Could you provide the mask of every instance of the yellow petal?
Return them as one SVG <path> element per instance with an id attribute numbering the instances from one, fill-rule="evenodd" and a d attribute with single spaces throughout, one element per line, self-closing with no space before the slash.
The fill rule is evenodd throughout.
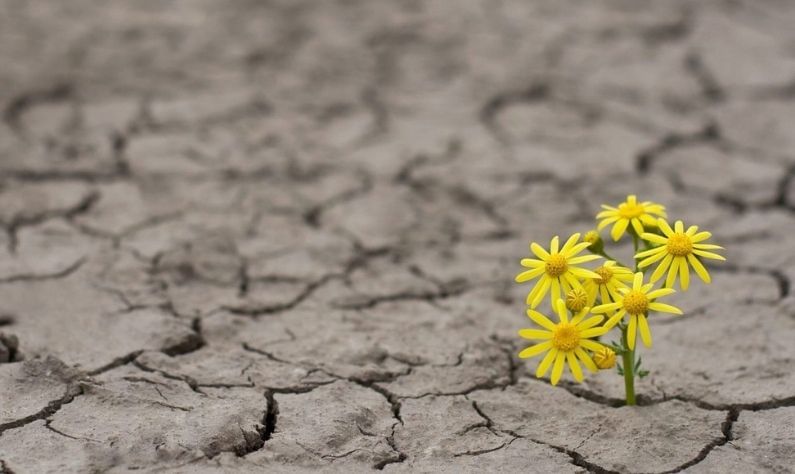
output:
<path id="1" fill-rule="evenodd" d="M 630 315 L 629 324 L 627 330 L 627 340 L 628 346 L 630 350 L 634 350 L 635 346 L 637 326 L 637 321 L 638 319 L 637 315 Z"/>
<path id="2" fill-rule="evenodd" d="M 556 386 L 562 375 L 565 360 L 566 356 L 564 352 L 558 352 L 556 357 L 551 376 L 551 384 Z"/>
<path id="3" fill-rule="evenodd" d="M 554 301 L 554 306 L 559 317 L 559 320 L 563 323 L 568 323 L 567 309 L 564 300 L 559 298 Z"/>
<path id="4" fill-rule="evenodd" d="M 532 241 L 530 248 L 533 254 L 534 254 L 540 259 L 545 261 L 550 258 L 550 254 L 538 244 Z"/>
<path id="5" fill-rule="evenodd" d="M 666 249 L 662 248 L 657 254 L 647 258 L 640 262 L 638 266 L 641 269 L 645 268 L 662 259 L 667 255 Z"/>
<path id="6" fill-rule="evenodd" d="M 669 288 L 661 288 L 650 292 L 646 294 L 646 297 L 651 300 L 670 295 L 676 292 L 676 290 Z"/>
<path id="7" fill-rule="evenodd" d="M 680 270 L 679 274 L 680 278 L 680 286 L 683 291 L 687 291 L 689 286 L 689 268 L 687 263 L 687 259 L 684 257 L 676 257 L 679 261 L 679 268 Z"/>
<path id="8" fill-rule="evenodd" d="M 548 371 L 550 366 L 555 359 L 558 353 L 558 349 L 553 347 L 546 355 L 542 360 L 537 368 L 536 373 L 536 377 L 539 378 L 543 377 Z"/>
<path id="9" fill-rule="evenodd" d="M 545 267 L 525 271 L 519 274 L 515 278 L 516 283 L 522 283 L 533 279 L 541 275 L 545 272 Z"/>
<path id="10" fill-rule="evenodd" d="M 653 283 L 659 280 L 665 273 L 665 272 L 669 267 L 673 259 L 672 255 L 668 254 L 662 261 L 652 275 L 650 281 Z"/>
<path id="11" fill-rule="evenodd" d="M 580 332 L 580 338 L 590 338 L 603 335 L 609 331 L 609 328 L 605 326 L 601 326 L 599 327 L 593 328 L 581 331 Z"/>
<path id="12" fill-rule="evenodd" d="M 536 259 L 525 258 L 520 261 L 521 265 L 525 267 L 532 268 L 544 267 L 546 262 Z"/>
<path id="13" fill-rule="evenodd" d="M 659 253 L 663 253 L 667 250 L 665 246 L 659 246 L 654 248 L 640 252 L 635 255 L 635 258 L 638 259 L 645 258 Z"/>
<path id="14" fill-rule="evenodd" d="M 548 291 L 551 283 L 551 278 L 545 275 L 539 282 L 540 286 L 538 291 L 535 295 L 531 303 L 531 307 L 534 308 L 538 306 L 541 302 Z"/>
<path id="15" fill-rule="evenodd" d="M 555 236 L 551 239 L 550 244 L 550 254 L 554 255 L 555 254 L 559 253 L 559 236 Z"/>
<path id="16" fill-rule="evenodd" d="M 553 334 L 552 331 L 547 331 L 536 329 L 521 329 L 518 333 L 520 337 L 531 340 L 535 340 L 538 339 L 542 340 L 551 339 Z"/>
<path id="17" fill-rule="evenodd" d="M 581 331 L 591 328 L 597 325 L 603 321 L 604 317 L 605 316 L 600 315 L 594 316 L 587 319 L 577 324 L 577 329 Z"/>
<path id="18" fill-rule="evenodd" d="M 661 218 L 657 220 L 658 226 L 662 231 L 666 237 L 669 237 L 674 234 L 673 230 L 670 226 L 665 219 Z"/>
<path id="19" fill-rule="evenodd" d="M 648 323 L 644 315 L 638 315 L 638 325 L 640 332 L 642 341 L 646 347 L 652 347 L 652 338 Z"/>
<path id="20" fill-rule="evenodd" d="M 683 313 L 680 309 L 671 305 L 655 302 L 649 303 L 649 309 L 654 311 L 682 315 Z"/>
<path id="21" fill-rule="evenodd" d="M 673 261 L 669 269 L 668 274 L 666 278 L 666 282 L 665 286 L 670 288 L 674 285 L 678 271 L 680 261 L 678 257 L 673 259 Z"/>
<path id="22" fill-rule="evenodd" d="M 633 283 L 633 290 L 640 290 L 643 284 L 643 274 L 642 272 L 638 272 L 634 274 Z"/>
<path id="23" fill-rule="evenodd" d="M 689 254 L 687 258 L 690 263 L 694 269 L 697 275 L 706 283 L 711 283 L 711 278 L 705 267 L 703 265 L 693 254 Z"/>
<path id="24" fill-rule="evenodd" d="M 604 327 L 612 329 L 619 321 L 621 321 L 626 313 L 626 310 L 622 308 L 622 309 L 618 311 L 605 323 Z"/>
<path id="25" fill-rule="evenodd" d="M 678 219 L 675 223 L 675 229 L 676 233 L 684 233 L 684 226 L 683 221 L 679 220 Z"/>
<path id="26" fill-rule="evenodd" d="M 583 374 L 580 366 L 575 356 L 574 352 L 567 352 L 566 356 L 571 372 L 574 378 L 578 382 L 583 382 Z"/>
<path id="27" fill-rule="evenodd" d="M 531 346 L 523 350 L 519 353 L 518 357 L 523 359 L 535 356 L 552 348 L 552 341 L 546 341 L 541 343 Z"/>
<path id="28" fill-rule="evenodd" d="M 601 256 L 597 255 L 583 255 L 585 256 L 576 257 L 568 259 L 567 264 L 574 265 L 584 263 L 596 260 L 602 258 Z"/>
<path id="29" fill-rule="evenodd" d="M 723 261 L 727 260 L 722 256 L 715 253 L 697 249 L 694 249 L 692 252 L 697 255 L 706 258 L 714 259 Z"/>
<path id="30" fill-rule="evenodd" d="M 565 243 L 560 252 L 560 253 L 564 254 L 570 249 L 574 246 L 579 239 L 581 234 L 580 233 L 576 233 L 572 235 L 571 235 L 567 241 Z"/>
<path id="31" fill-rule="evenodd" d="M 617 309 L 621 306 L 621 302 L 615 302 L 613 303 L 608 303 L 597 306 L 592 308 L 592 312 L 596 314 L 609 312 L 613 311 Z"/>
<path id="32" fill-rule="evenodd" d="M 575 353 L 582 363 L 592 372 L 597 372 L 598 368 L 595 364 L 590 356 L 589 356 L 582 348 L 578 347 L 575 349 Z"/>
<path id="33" fill-rule="evenodd" d="M 644 228 L 640 220 L 636 218 L 632 218 L 631 221 L 632 226 L 638 236 L 644 233 Z"/>
<path id="34" fill-rule="evenodd" d="M 556 326 L 551 320 L 541 313 L 532 309 L 527 309 L 527 316 L 537 324 L 542 327 L 552 331 L 556 330 Z"/>
<path id="35" fill-rule="evenodd" d="M 626 230 L 628 226 L 629 222 L 627 219 L 618 220 L 611 230 L 611 236 L 614 241 L 618 241 L 622 237 Z"/>

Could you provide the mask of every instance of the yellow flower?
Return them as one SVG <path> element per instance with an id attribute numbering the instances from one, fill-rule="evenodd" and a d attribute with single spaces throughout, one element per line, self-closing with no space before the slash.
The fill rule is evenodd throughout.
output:
<path id="1" fill-rule="evenodd" d="M 566 299 L 565 301 L 567 309 L 568 309 L 574 313 L 577 313 L 583 310 L 588 304 L 588 296 L 586 292 L 581 288 L 574 288 L 566 293 Z"/>
<path id="2" fill-rule="evenodd" d="M 593 308 L 593 312 L 597 314 L 617 311 L 606 323 L 604 327 L 613 328 L 626 314 L 630 315 L 627 334 L 627 343 L 630 350 L 634 350 L 637 330 L 640 330 L 642 341 L 646 347 L 651 347 L 652 339 L 646 316 L 650 310 L 681 315 L 682 311 L 676 307 L 654 301 L 658 298 L 672 294 L 676 291 L 668 287 L 651 291 L 653 287 L 653 283 L 643 284 L 643 273 L 637 272 L 634 276 L 632 288 L 620 288 L 621 297 L 613 303 L 603 304 Z"/>
<path id="3" fill-rule="evenodd" d="M 604 265 L 595 269 L 594 272 L 600 276 L 597 278 L 591 278 L 584 281 L 583 286 L 588 296 L 588 306 L 594 306 L 598 294 L 602 303 L 609 303 L 620 298 L 619 288 L 627 287 L 626 283 L 633 281 L 633 273 L 631 269 L 616 265 L 616 261 L 607 261 Z"/>
<path id="4" fill-rule="evenodd" d="M 598 368 L 602 370 L 614 368 L 616 361 L 616 355 L 614 351 L 610 348 L 604 345 L 600 351 L 595 351 L 592 357 L 594 362 Z"/>
<path id="5" fill-rule="evenodd" d="M 653 215 L 663 217 L 667 217 L 665 211 L 665 207 L 659 204 L 648 201 L 638 203 L 635 195 L 629 195 L 626 202 L 619 204 L 617 208 L 612 206 L 602 205 L 605 210 L 599 213 L 596 218 L 601 220 L 597 228 L 601 230 L 611 224 L 614 224 L 611 231 L 611 235 L 614 241 L 618 241 L 624 234 L 630 224 L 639 237 L 644 231 L 644 225 L 648 227 L 656 227 L 657 223 L 656 219 Z"/>
<path id="6" fill-rule="evenodd" d="M 533 321 L 545 329 L 521 329 L 518 334 L 523 338 L 531 340 L 542 340 L 542 342 L 526 348 L 519 353 L 519 358 L 529 358 L 547 352 L 536 370 L 536 377 L 540 378 L 544 376 L 552 365 L 551 384 L 556 385 L 560 379 L 564 368 L 564 362 L 568 362 L 569 368 L 576 381 L 581 382 L 583 378 L 580 362 L 593 372 L 598 371 L 597 367 L 585 349 L 596 352 L 601 351 L 603 346 L 597 342 L 589 339 L 605 334 L 609 329 L 602 327 L 595 327 L 603 320 L 603 316 L 596 316 L 584 319 L 590 308 L 585 308 L 577 314 L 569 321 L 564 300 L 559 299 L 554 303 L 560 321 L 556 324 L 544 315 L 532 309 L 527 309 L 527 314 Z"/>
<path id="7" fill-rule="evenodd" d="M 601 254 L 604 248 L 604 243 L 598 231 L 596 230 L 590 230 L 584 234 L 583 239 L 584 242 L 590 243 L 589 250 L 597 254 Z"/>
<path id="8" fill-rule="evenodd" d="M 576 266 L 602 257 L 595 255 L 575 256 L 590 246 L 588 242 L 577 243 L 580 237 L 580 233 L 575 233 L 566 242 L 559 250 L 559 237 L 555 236 L 551 241 L 549 253 L 537 243 L 531 243 L 530 249 L 539 259 L 526 258 L 521 260 L 521 265 L 530 269 L 516 276 L 515 281 L 520 283 L 541 277 L 527 297 L 527 302 L 532 308 L 536 308 L 551 289 L 551 300 L 553 304 L 561 297 L 561 287 L 565 293 L 574 288 L 582 288 L 578 278 L 592 278 L 599 277 L 595 272 Z"/>
<path id="9" fill-rule="evenodd" d="M 662 260 L 650 278 L 651 283 L 657 282 L 668 269 L 665 286 L 671 288 L 674 284 L 678 274 L 681 289 L 686 291 L 689 286 L 689 264 L 693 267 L 697 275 L 706 283 L 711 283 L 710 275 L 698 257 L 725 261 L 723 256 L 709 251 L 724 249 L 717 245 L 702 243 L 711 237 L 711 232 L 698 232 L 698 226 L 690 226 L 685 233 L 682 220 L 677 221 L 673 230 L 664 219 L 659 219 L 658 224 L 664 236 L 648 233 L 641 234 L 641 238 L 660 246 L 638 253 L 635 257 L 642 260 L 639 264 L 639 268 L 645 268 L 658 261 Z"/>

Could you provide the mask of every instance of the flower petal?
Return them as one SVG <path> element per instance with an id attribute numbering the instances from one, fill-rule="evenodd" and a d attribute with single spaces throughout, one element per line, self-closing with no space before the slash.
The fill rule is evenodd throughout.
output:
<path id="1" fill-rule="evenodd" d="M 687 291 L 689 286 L 689 267 L 687 263 L 687 259 L 684 257 L 676 257 L 679 261 L 679 268 L 680 286 L 683 291 Z"/>
<path id="2" fill-rule="evenodd" d="M 670 226 L 665 219 L 661 218 L 657 220 L 658 226 L 663 233 L 666 237 L 669 237 L 674 234 L 673 230 Z"/>
<path id="3" fill-rule="evenodd" d="M 566 355 L 564 352 L 559 351 L 556 357 L 552 372 L 550 381 L 552 385 L 557 385 L 561 377 L 563 372 Z"/>
<path id="4" fill-rule="evenodd" d="M 551 284 L 552 279 L 545 275 L 539 282 L 538 290 L 531 301 L 529 303 L 532 309 L 533 308 L 537 307 L 541 302 L 548 291 Z M 528 297 L 529 300 L 529 294 Z"/>
<path id="5" fill-rule="evenodd" d="M 547 341 L 531 346 L 521 351 L 518 355 L 518 357 L 523 359 L 532 357 L 542 353 L 552 348 L 552 341 Z"/>
<path id="6" fill-rule="evenodd" d="M 596 260 L 602 258 L 600 255 L 584 255 L 582 256 L 576 257 L 568 259 L 567 263 L 573 265 L 584 263 Z"/>
<path id="7" fill-rule="evenodd" d="M 650 281 L 653 283 L 659 280 L 665 273 L 665 272 L 669 267 L 673 259 L 672 255 L 668 254 L 662 261 L 652 275 Z"/>
<path id="8" fill-rule="evenodd" d="M 692 253 L 702 257 L 724 261 L 727 260 L 722 256 L 715 253 L 697 249 L 693 249 Z"/>
<path id="9" fill-rule="evenodd" d="M 583 364 L 592 372 L 597 372 L 598 368 L 589 355 L 581 348 L 577 347 L 574 352 Z"/>
<path id="10" fill-rule="evenodd" d="M 680 262 L 680 257 L 675 257 L 668 271 L 668 276 L 667 274 L 665 286 L 670 288 L 674 285 L 678 271 L 679 266 Z"/>
<path id="11" fill-rule="evenodd" d="M 538 268 L 525 271 L 519 274 L 515 278 L 515 282 L 522 283 L 533 279 L 541 275 L 545 272 L 545 267 L 540 267 L 542 268 Z"/>
<path id="12" fill-rule="evenodd" d="M 660 251 L 655 255 L 649 257 L 643 260 L 638 264 L 638 268 L 643 269 L 664 258 L 667 254 L 666 249 L 663 247 L 661 251 Z"/>
<path id="13" fill-rule="evenodd" d="M 550 254 L 542 247 L 536 242 L 532 242 L 530 245 L 530 250 L 540 259 L 545 261 L 550 258 Z"/>
<path id="14" fill-rule="evenodd" d="M 520 337 L 530 340 L 542 340 L 551 339 L 553 335 L 553 331 L 548 331 L 536 329 L 520 329 L 518 333 Z"/>
<path id="15" fill-rule="evenodd" d="M 611 231 L 611 236 L 614 241 L 618 241 L 622 237 L 626 230 L 628 226 L 629 222 L 627 219 L 619 219 L 613 227 Z"/>
<path id="16" fill-rule="evenodd" d="M 615 302 L 613 303 L 608 303 L 597 306 L 592 308 L 592 312 L 596 314 L 602 313 L 606 313 L 617 310 L 622 304 L 621 302 Z"/>
<path id="17" fill-rule="evenodd" d="M 570 248 L 576 244 L 579 239 L 581 234 L 579 233 L 572 234 L 563 246 L 560 251 L 561 254 L 566 254 L 566 253 Z"/>
<path id="18" fill-rule="evenodd" d="M 574 352 L 567 352 L 566 355 L 569 367 L 574 378 L 578 382 L 583 382 L 583 374 L 579 363 L 578 362 Z"/>
<path id="19" fill-rule="evenodd" d="M 645 295 L 650 300 L 652 300 L 666 296 L 667 296 L 676 292 L 676 290 L 669 288 L 661 288 L 650 292 Z"/>
<path id="20" fill-rule="evenodd" d="M 690 263 L 694 269 L 697 275 L 706 283 L 711 283 L 711 278 L 709 274 L 706 269 L 694 254 L 689 254 L 687 258 Z"/>
<path id="21" fill-rule="evenodd" d="M 535 374 L 537 378 L 543 377 L 548 371 L 550 366 L 555 359 L 558 353 L 558 349 L 553 347 L 546 355 L 542 360 L 537 369 Z"/>
<path id="22" fill-rule="evenodd" d="M 611 329 L 605 326 L 601 326 L 599 327 L 591 328 L 580 332 L 580 338 L 590 338 L 603 335 Z"/>
<path id="23" fill-rule="evenodd" d="M 665 246 L 659 246 L 651 249 L 640 252 L 636 254 L 635 253 L 635 258 L 638 259 L 645 258 L 659 253 L 663 253 L 667 250 Z"/>
<path id="24" fill-rule="evenodd" d="M 541 313 L 532 309 L 528 309 L 526 313 L 528 317 L 540 326 L 553 332 L 556 328 L 556 325 L 547 317 Z"/>
<path id="25" fill-rule="evenodd" d="M 662 303 L 657 302 L 649 303 L 649 309 L 654 311 L 674 314 L 681 315 L 683 314 L 682 310 L 674 306 Z"/>
<path id="26" fill-rule="evenodd" d="M 550 244 L 550 254 L 553 255 L 559 253 L 559 236 L 555 236 L 551 239 Z"/>
<path id="27" fill-rule="evenodd" d="M 652 338 L 648 323 L 644 315 L 638 315 L 638 326 L 643 344 L 647 347 L 652 347 Z"/>
<path id="28" fill-rule="evenodd" d="M 577 329 L 581 331 L 594 327 L 600 323 L 604 320 L 604 316 L 599 315 L 597 316 L 591 317 L 583 321 L 582 321 L 577 324 Z"/>
<path id="29" fill-rule="evenodd" d="M 629 350 L 634 350 L 635 346 L 636 338 L 637 327 L 638 317 L 637 315 L 630 315 L 629 324 L 627 330 L 627 342 Z"/>

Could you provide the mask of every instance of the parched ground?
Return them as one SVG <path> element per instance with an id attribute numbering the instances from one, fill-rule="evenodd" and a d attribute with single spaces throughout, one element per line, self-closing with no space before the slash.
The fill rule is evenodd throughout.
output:
<path id="1" fill-rule="evenodd" d="M 795 463 L 795 298 L 790 294 L 795 265 L 795 3 L 790 1 L 358 0 L 237 0 L 51 1 L 1 0 L 0 7 L 0 361 L 0 473 L 349 471 L 436 472 L 791 472 Z M 651 376 L 638 383 L 643 407 L 621 407 L 622 380 L 610 371 L 555 387 L 532 376 L 537 361 L 517 360 L 527 287 L 512 283 L 529 241 L 591 229 L 600 203 L 617 203 L 630 192 L 668 205 L 670 217 L 711 230 L 730 260 L 713 268 L 714 283 L 669 298 L 687 312 L 683 318 L 653 317 L 654 350 L 640 350 Z"/>

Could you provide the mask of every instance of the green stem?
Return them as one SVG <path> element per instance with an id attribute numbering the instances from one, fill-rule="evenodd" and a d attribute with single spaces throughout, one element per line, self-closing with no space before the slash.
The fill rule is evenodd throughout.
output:
<path id="1" fill-rule="evenodd" d="M 635 363 L 634 354 L 634 350 L 630 350 L 628 347 L 627 338 L 627 328 L 625 325 L 622 329 L 622 345 L 624 350 L 622 355 L 623 361 L 623 371 L 625 383 L 626 405 L 631 406 L 636 404 L 634 385 L 634 377 L 635 379 L 634 368 Z"/>

